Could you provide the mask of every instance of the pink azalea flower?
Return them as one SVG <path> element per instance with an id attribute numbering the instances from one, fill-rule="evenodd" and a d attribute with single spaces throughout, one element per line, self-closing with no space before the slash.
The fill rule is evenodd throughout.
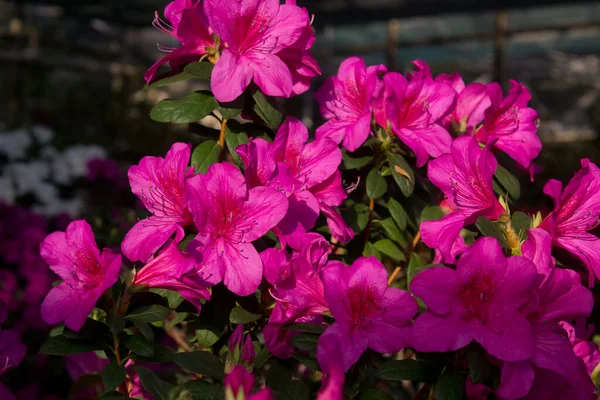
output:
<path id="1" fill-rule="evenodd" d="M 341 152 L 335 143 L 326 137 L 307 143 L 308 133 L 306 128 L 299 120 L 289 117 L 278 131 L 272 144 L 262 139 L 255 139 L 246 145 L 239 146 L 236 150 L 244 163 L 246 180 L 250 187 L 261 186 L 269 186 L 282 192 L 288 197 L 289 203 L 288 211 L 285 217 L 277 226 L 277 232 L 284 242 L 297 249 L 301 239 L 315 224 L 320 211 L 326 214 L 330 228 L 332 219 L 338 223 L 331 231 L 335 238 L 344 242 L 352 238 L 353 232 L 347 234 L 348 227 L 334 207 L 340 205 L 347 195 L 341 184 L 338 168 L 342 157 Z"/>
<path id="2" fill-rule="evenodd" d="M 588 340 L 595 330 L 595 325 L 586 326 L 585 318 L 579 318 L 573 324 L 563 321 L 561 323 L 567 334 L 570 342 L 576 355 L 583 361 L 586 366 L 587 372 L 591 375 L 594 370 L 600 363 L 600 350 L 597 344 Z"/>
<path id="3" fill-rule="evenodd" d="M 533 353 L 533 334 L 531 325 L 525 317 L 519 312 L 519 308 L 528 301 L 531 289 L 537 276 L 535 265 L 524 257 L 505 257 L 499 243 L 493 238 L 483 237 L 467 249 L 458 262 L 456 270 L 445 267 L 433 267 L 423 271 L 413 278 L 409 287 L 414 295 L 421 298 L 428 309 L 416 319 L 413 328 L 413 346 L 417 351 L 430 352 L 445 352 L 457 350 L 466 346 L 472 341 L 480 343 L 486 351 L 498 359 L 506 361 L 522 361 L 530 359 Z"/>
<path id="4" fill-rule="evenodd" d="M 581 362 L 578 366 L 577 376 L 579 378 L 575 384 L 571 383 L 558 373 L 548 369 L 537 369 L 531 391 L 523 400 L 562 400 L 566 399 L 573 400 L 597 400 L 595 393 L 596 387 L 585 370 L 585 365 Z"/>
<path id="5" fill-rule="evenodd" d="M 162 32 L 178 40 L 182 45 L 177 48 L 166 48 L 159 45 L 159 49 L 168 54 L 155 63 L 143 76 L 148 84 L 155 79 L 159 67 L 168 62 L 172 71 L 180 70 L 189 63 L 199 61 L 201 57 L 207 54 L 207 48 L 212 48 L 216 46 L 212 35 L 212 31 L 209 27 L 202 0 L 174 0 L 163 10 L 168 22 L 161 19 L 157 12 L 152 25 Z"/>
<path id="6" fill-rule="evenodd" d="M 238 365 L 233 368 L 233 369 L 225 378 L 224 384 L 225 386 L 225 398 L 230 399 L 266 400 L 273 400 L 274 398 L 270 388 L 264 388 L 253 394 L 251 392 L 255 382 L 255 377 L 242 366 Z"/>
<path id="7" fill-rule="evenodd" d="M 221 54 L 212 73 L 211 88 L 217 100 L 226 102 L 234 100 L 241 95 L 252 81 L 267 95 L 279 97 L 290 97 L 294 92 L 294 76 L 315 74 L 314 60 L 308 50 L 311 44 L 311 37 L 308 31 L 310 23 L 307 11 L 291 3 L 281 5 L 279 0 L 251 0 L 242 2 L 225 0 L 205 0 L 205 9 L 210 26 L 226 45 Z M 295 88 L 298 92 L 303 89 L 301 84 Z"/>
<path id="8" fill-rule="evenodd" d="M 201 301 L 210 299 L 209 284 L 203 281 L 199 274 L 195 271 L 196 261 L 194 257 L 186 255 L 180 251 L 176 243 L 170 242 L 161 253 L 147 264 L 137 273 L 133 282 L 133 289 L 137 286 L 144 288 L 158 288 L 176 291 L 180 293 L 183 297 L 195 306 L 199 313 L 202 305 Z"/>
<path id="9" fill-rule="evenodd" d="M 287 325 L 298 322 L 318 324 L 322 323 L 321 315 L 329 309 L 324 296 L 324 288 L 319 273 L 326 264 L 328 255 L 331 251 L 331 246 L 321 235 L 314 233 L 308 233 L 301 241 L 300 251 L 289 256 L 285 251 L 277 249 L 268 249 L 261 253 L 261 257 L 265 266 L 265 279 L 274 286 L 270 292 L 277 301 L 267 325 L 264 329 L 265 343 L 270 352 L 280 358 L 289 358 L 292 354 L 293 348 L 289 343 L 296 332 L 282 329 Z"/>
<path id="10" fill-rule="evenodd" d="M 1 399 L 10 400 L 15 400 L 16 398 L 14 396 L 4 384 L 0 383 L 0 397 Z"/>
<path id="11" fill-rule="evenodd" d="M 266 187 L 258 187 L 248 190 L 243 176 L 236 167 L 228 163 L 212 164 L 206 174 L 196 175 L 188 181 L 187 189 L 190 194 L 188 203 L 199 235 L 187 246 L 196 254 L 201 255 L 201 275 L 208 283 L 215 284 L 223 280 L 225 285 L 233 292 L 241 296 L 249 295 L 257 289 L 262 279 L 263 265 L 259 255 L 251 242 L 258 239 L 279 223 L 287 212 L 288 202 L 285 196 L 276 190 Z"/>
<path id="12" fill-rule="evenodd" d="M 581 285 L 579 277 L 575 272 L 553 267 L 554 261 L 550 257 L 551 245 L 550 235 L 540 229 L 527 231 L 534 239 L 536 247 L 523 245 L 523 256 L 535 262 L 539 273 L 536 295 L 520 311 L 528 320 L 533 330 L 534 346 L 532 356 L 526 361 L 503 363 L 501 384 L 496 393 L 503 398 L 522 398 L 529 392 L 534 382 L 534 377 L 540 369 L 552 370 L 572 383 L 578 383 L 581 359 L 574 353 L 572 345 L 567 339 L 567 334 L 560 324 L 560 320 L 589 316 L 593 307 L 593 297 L 590 291 Z"/>
<path id="13" fill-rule="evenodd" d="M 342 364 L 338 361 L 343 358 L 340 345 L 332 334 L 319 341 L 317 352 L 317 358 L 322 362 L 321 367 L 324 377 L 322 378 L 321 387 L 317 396 L 317 400 L 344 400 L 344 395 L 343 387 L 345 380 L 345 376 Z"/>
<path id="14" fill-rule="evenodd" d="M 322 115 L 328 120 L 325 124 L 319 127 L 316 132 L 317 138 L 327 137 L 339 144 L 340 143 L 351 152 L 359 148 L 367 139 L 371 131 L 371 124 L 373 109 L 373 97 L 380 84 L 378 74 L 386 72 L 385 65 L 366 67 L 363 58 L 351 57 L 341 63 L 336 77 L 329 77 L 320 89 L 315 92 L 315 97 L 320 105 Z"/>
<path id="15" fill-rule="evenodd" d="M 117 282 L 121 264 L 121 255 L 115 253 L 108 249 L 104 249 L 101 253 L 98 248 L 90 225 L 84 220 L 77 220 L 70 223 L 65 232 L 55 232 L 50 234 L 41 245 L 40 251 L 41 255 L 53 271 L 61 277 L 64 282 L 51 289 L 41 305 L 41 314 L 44 321 L 49 324 L 55 324 L 64 321 L 67 327 L 75 331 L 80 330 L 98 300 L 107 289 Z"/>
<path id="16" fill-rule="evenodd" d="M 10 330 L 2 330 L 0 333 L 0 377 L 7 371 L 15 367 L 21 363 L 25 356 L 27 350 L 26 346 L 21 343 L 20 336 L 17 332 Z"/>
<path id="17" fill-rule="evenodd" d="M 589 273 L 589 286 L 593 286 L 595 277 L 600 275 L 600 238 L 589 232 L 600 224 L 600 171 L 598 167 L 587 159 L 581 161 L 582 167 L 563 190 L 560 182 L 556 180 L 551 180 L 544 186 L 544 193 L 550 196 L 554 201 L 554 210 L 544 219 L 539 227 L 549 232 L 554 246 L 567 250 L 579 258 L 587 268 Z"/>
<path id="18" fill-rule="evenodd" d="M 430 156 L 434 158 L 449 152 L 452 139 L 449 133 L 439 124 L 442 120 L 451 110 L 455 101 L 456 93 L 450 86 L 436 82 L 426 74 L 414 74 L 408 81 L 402 74 L 391 72 L 384 76 L 385 87 L 378 101 L 379 105 L 376 113 L 377 121 L 381 126 L 386 127 L 390 124 L 394 134 L 409 147 L 413 150 L 417 159 L 417 166 L 423 166 Z"/>
<path id="19" fill-rule="evenodd" d="M 325 298 L 335 321 L 319 338 L 319 348 L 323 342 L 332 338 L 339 343 L 342 355 L 341 359 L 327 360 L 332 354 L 325 352 L 318 353 L 319 365 L 335 362 L 341 363 L 343 370 L 347 371 L 360 357 L 367 348 L 382 353 L 394 353 L 410 345 L 411 322 L 418 310 L 417 303 L 408 292 L 399 289 L 387 287 L 387 273 L 384 266 L 374 257 L 360 257 L 349 267 L 338 261 L 330 261 L 321 273 L 325 291 Z"/>
<path id="20" fill-rule="evenodd" d="M 96 372 L 101 372 L 109 363 L 108 359 L 98 357 L 95 352 L 90 352 L 88 353 L 76 354 L 67 356 L 65 359 L 65 366 L 72 380 L 75 382 L 80 378 L 85 375 Z"/>
<path id="21" fill-rule="evenodd" d="M 524 168 L 529 168 L 532 162 L 540 152 L 542 145 L 540 140 L 536 133 L 537 129 L 536 121 L 538 116 L 535 110 L 526 106 L 531 98 L 531 96 L 527 88 L 519 82 L 511 80 L 511 88 L 507 97 L 503 98 L 501 86 L 495 83 L 488 84 L 488 95 L 492 105 L 485 112 L 485 119 L 482 126 L 476 133 L 477 139 L 482 143 L 486 144 L 494 141 L 494 147 L 506 153 Z"/>
<path id="22" fill-rule="evenodd" d="M 465 226 L 473 223 L 481 216 L 494 220 L 505 211 L 495 196 L 492 185 L 493 175 L 497 167 L 497 162 L 493 155 L 487 148 L 481 149 L 476 139 L 469 137 L 459 137 L 452 142 L 451 152 L 431 161 L 428 166 L 428 176 L 432 183 L 442 190 L 445 196 L 456 206 L 456 210 L 438 221 L 424 221 L 421 225 L 420 229 L 423 240 L 429 247 L 439 250 L 447 262 L 453 262 L 452 249 L 461 229 Z"/>
<path id="23" fill-rule="evenodd" d="M 236 328 L 230 337 L 228 344 L 229 349 L 231 357 L 233 358 L 236 352 L 240 355 L 239 362 L 244 363 L 250 365 L 254 362 L 255 352 L 254 345 L 251 338 L 250 334 L 246 335 L 245 340 L 244 339 L 244 333 L 243 324 L 239 324 Z M 234 360 L 236 363 L 238 360 Z"/>
<path id="24" fill-rule="evenodd" d="M 167 153 L 165 158 L 148 156 L 144 157 L 138 165 L 130 167 L 128 174 L 132 191 L 153 215 L 138 222 L 126 235 L 121 246 L 123 254 L 133 261 L 148 262 L 151 256 L 175 234 L 175 241 L 180 242 L 185 234 L 183 226 L 192 225 L 192 217 L 186 206 L 187 196 L 185 182 L 193 173 L 193 169 L 188 167 L 190 156 L 190 144 L 175 143 Z"/>

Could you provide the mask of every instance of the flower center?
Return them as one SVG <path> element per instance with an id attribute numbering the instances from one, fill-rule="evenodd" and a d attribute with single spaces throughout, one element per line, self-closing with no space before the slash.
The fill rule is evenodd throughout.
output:
<path id="1" fill-rule="evenodd" d="M 485 323 L 488 319 L 489 315 L 489 306 L 495 294 L 495 287 L 489 276 L 483 276 L 478 279 L 474 279 L 462 287 L 459 295 L 464 307 L 465 311 L 464 319 L 468 320 L 476 318 Z"/>

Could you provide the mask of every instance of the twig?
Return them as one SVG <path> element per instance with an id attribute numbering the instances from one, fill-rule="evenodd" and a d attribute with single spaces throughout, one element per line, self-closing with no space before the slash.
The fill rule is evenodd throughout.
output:
<path id="1" fill-rule="evenodd" d="M 225 153 L 225 136 L 227 119 L 223 118 L 221 122 L 221 127 L 219 139 L 219 144 L 221 147 L 221 151 L 219 157 L 219 161 L 223 161 Z"/>
<path id="2" fill-rule="evenodd" d="M 375 201 L 374 199 L 370 199 L 369 206 L 369 216 L 366 228 L 365 229 L 365 235 L 364 239 L 363 248 L 365 247 L 369 240 L 370 235 L 370 231 L 372 223 L 374 207 L 375 205 Z"/>
<path id="3" fill-rule="evenodd" d="M 410 261 L 410 256 L 418 244 L 419 241 L 421 236 L 420 235 L 420 230 L 415 236 L 412 242 L 411 247 L 407 250 L 405 254 L 407 261 Z M 401 266 L 397 266 L 391 275 L 388 280 L 388 286 L 394 281 L 401 270 Z"/>
<path id="4" fill-rule="evenodd" d="M 182 334 L 180 330 L 174 327 L 169 327 L 168 322 L 166 319 L 164 322 L 164 329 L 168 336 L 172 338 L 176 343 L 186 351 L 189 352 L 193 351 L 193 348 L 188 345 L 188 344 L 184 339 Z"/>

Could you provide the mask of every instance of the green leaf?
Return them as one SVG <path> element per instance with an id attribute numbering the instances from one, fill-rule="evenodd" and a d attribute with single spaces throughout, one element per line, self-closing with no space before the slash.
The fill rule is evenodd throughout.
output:
<path id="1" fill-rule="evenodd" d="M 184 72 L 194 78 L 199 79 L 210 79 L 214 65 L 209 62 L 195 62 L 190 64 L 189 64 L 184 68 Z"/>
<path id="2" fill-rule="evenodd" d="M 128 315 L 124 318 L 136 324 L 141 324 L 154 322 L 161 321 L 167 317 L 171 314 L 171 310 L 165 307 L 158 305 L 155 304 L 151 305 L 143 306 L 134 310 Z"/>
<path id="3" fill-rule="evenodd" d="M 174 362 L 182 368 L 194 373 L 200 374 L 219 379 L 224 378 L 224 366 L 220 359 L 211 353 L 206 351 L 195 351 L 189 352 L 176 353 L 174 356 Z"/>
<path id="4" fill-rule="evenodd" d="M 152 362 L 157 363 L 169 363 L 173 361 L 174 353 L 168 348 L 158 343 L 154 343 L 153 346 L 154 355 L 151 357 L 146 357 L 133 353 L 133 359 L 135 360 Z"/>
<path id="5" fill-rule="evenodd" d="M 144 357 L 150 358 L 154 356 L 154 343 L 150 342 L 142 336 L 133 336 L 129 335 L 131 336 L 126 336 L 123 340 L 123 344 L 134 353 Z"/>
<path id="6" fill-rule="evenodd" d="M 354 158 L 350 157 L 345 151 L 342 158 L 344 167 L 347 170 L 359 169 L 373 162 L 374 159 L 373 156 L 369 156 Z"/>
<path id="7" fill-rule="evenodd" d="M 108 322 L 109 327 L 111 332 L 115 335 L 116 335 L 123 331 L 125 327 L 125 321 L 123 317 L 114 315 L 116 316 L 113 316 L 109 317 Z"/>
<path id="8" fill-rule="evenodd" d="M 401 204 L 396 200 L 391 197 L 387 204 L 389 210 L 392 217 L 397 224 L 401 231 L 403 231 L 406 229 L 409 218 L 410 219 L 408 215 Z"/>
<path id="9" fill-rule="evenodd" d="M 387 236 L 394 241 L 404 248 L 408 245 L 408 241 L 406 235 L 401 232 L 396 224 L 392 218 L 385 218 L 387 219 L 380 220 L 379 223 L 385 231 Z"/>
<path id="10" fill-rule="evenodd" d="M 497 181 L 504 190 L 503 192 L 497 194 L 502 195 L 508 193 L 512 199 L 517 200 L 520 198 L 521 193 L 519 180 L 507 169 L 499 164 L 496 170 L 494 176 Z"/>
<path id="11" fill-rule="evenodd" d="M 285 330 L 295 331 L 309 333 L 320 334 L 324 332 L 326 328 L 325 326 L 315 324 L 305 323 L 296 323 L 294 324 L 288 325 L 283 328 Z"/>
<path id="12" fill-rule="evenodd" d="M 486 380 L 489 376 L 491 372 L 491 365 L 489 361 L 485 355 L 480 351 L 470 351 L 467 355 L 469 370 L 471 378 L 474 383 L 480 383 Z"/>
<path id="13" fill-rule="evenodd" d="M 369 219 L 369 208 L 365 204 L 359 203 L 353 205 L 343 216 L 348 219 L 346 221 L 349 225 L 353 229 L 355 233 L 360 233 L 365 229 Z"/>
<path id="14" fill-rule="evenodd" d="M 368 389 L 362 392 L 361 392 L 358 398 L 358 400 L 394 400 L 391 396 L 384 392 L 380 390 L 374 389 Z"/>
<path id="15" fill-rule="evenodd" d="M 217 107 L 218 103 L 210 92 L 202 91 L 204 92 L 195 92 L 188 95 L 182 99 L 176 100 L 171 99 L 163 100 L 152 108 L 150 116 L 154 121 L 179 124 L 195 122 L 200 120 L 210 114 Z"/>
<path id="16" fill-rule="evenodd" d="M 407 270 L 407 280 L 409 285 L 413 278 L 420 273 L 420 272 L 430 268 L 439 266 L 443 266 L 443 264 L 429 264 L 423 265 L 423 261 L 419 255 L 413 252 L 411 255 L 409 263 Z"/>
<path id="17" fill-rule="evenodd" d="M 439 220 L 443 218 L 444 217 L 444 213 L 440 207 L 438 206 L 426 206 L 421 213 L 420 220 L 421 223 L 425 221 L 435 220 Z"/>
<path id="18" fill-rule="evenodd" d="M 383 239 L 374 243 L 374 247 L 380 252 L 396 262 L 400 262 L 407 260 L 403 252 L 389 239 Z"/>
<path id="19" fill-rule="evenodd" d="M 284 120 L 283 116 L 269 101 L 261 91 L 257 90 L 253 93 L 253 98 L 255 102 L 253 109 L 256 113 L 265 123 L 268 127 L 274 131 L 277 131 L 282 124 Z"/>
<path id="20" fill-rule="evenodd" d="M 220 338 L 220 332 L 215 328 L 210 328 L 196 329 L 196 336 L 198 344 L 204 348 L 208 348 L 214 345 Z"/>
<path id="21" fill-rule="evenodd" d="M 532 218 L 526 214 L 519 212 L 513 212 L 511 220 L 512 226 L 516 232 L 522 240 L 526 238 L 526 231 L 531 228 L 532 222 Z"/>
<path id="22" fill-rule="evenodd" d="M 234 151 L 238 146 L 249 143 L 248 135 L 244 132 L 236 133 L 226 128 L 225 136 L 225 140 L 230 153 L 235 162 L 238 163 L 241 161 L 239 155 Z"/>
<path id="23" fill-rule="evenodd" d="M 310 397 L 310 392 L 308 387 L 302 381 L 298 380 L 293 380 L 285 382 L 282 386 L 282 389 L 279 393 L 278 400 L 308 400 Z"/>
<path id="24" fill-rule="evenodd" d="M 254 365 L 254 368 L 259 369 L 261 369 L 265 364 L 267 362 L 271 355 L 267 348 L 263 348 L 256 354 L 253 365 Z"/>
<path id="25" fill-rule="evenodd" d="M 174 311 L 184 300 L 184 299 L 178 292 L 171 290 L 154 288 L 150 288 L 150 292 L 155 293 L 159 295 L 167 300 L 168 307 Z M 186 241 L 186 246 L 196 235 L 191 234 L 191 235 L 186 236 L 183 242 Z M 184 247 L 182 250 L 186 249 Z"/>
<path id="26" fill-rule="evenodd" d="M 237 305 L 230 313 L 230 322 L 234 324 L 245 324 L 257 321 L 261 318 L 261 315 L 253 314 L 241 307 L 241 306 Z"/>
<path id="27" fill-rule="evenodd" d="M 43 343 L 40 349 L 41 354 L 64 356 L 66 355 L 77 354 L 100 350 L 104 349 L 104 343 L 97 341 L 70 340 L 62 335 L 58 335 L 50 338 Z"/>
<path id="28" fill-rule="evenodd" d="M 213 164 L 218 162 L 220 154 L 222 150 L 220 146 L 216 141 L 212 140 L 207 140 L 199 145 L 195 148 L 192 154 L 191 160 L 191 164 L 195 167 L 196 173 L 206 173 L 209 167 Z"/>
<path id="29" fill-rule="evenodd" d="M 82 391 L 91 389 L 95 392 L 101 391 L 102 387 L 102 379 L 100 374 L 96 373 L 90 373 L 82 376 L 69 388 L 68 393 L 68 399 L 70 400 L 76 398 Z"/>
<path id="30" fill-rule="evenodd" d="M 315 370 L 319 370 L 319 365 L 316 359 L 311 357 L 300 354 L 296 354 L 292 357 L 304 365 L 311 369 Z"/>
<path id="31" fill-rule="evenodd" d="M 191 75 L 185 72 L 181 72 L 181 73 L 166 77 L 166 78 L 156 81 L 149 85 L 151 88 L 155 88 L 162 87 L 175 83 L 187 80 L 193 78 Z"/>
<path id="32" fill-rule="evenodd" d="M 387 190 L 387 184 L 384 177 L 382 176 L 377 168 L 373 168 L 367 176 L 366 183 L 366 192 L 370 199 L 376 199 L 382 196 Z"/>
<path id="33" fill-rule="evenodd" d="M 64 337 L 68 339 L 100 339 L 109 332 L 109 328 L 106 324 L 95 320 L 88 317 L 83 327 L 78 331 L 74 331 L 65 326 L 63 333 Z"/>
<path id="34" fill-rule="evenodd" d="M 114 391 L 108 391 L 102 394 L 98 398 L 98 400 L 128 400 L 132 399 L 129 397 L 125 397 L 122 393 L 112 390 Z"/>
<path id="35" fill-rule="evenodd" d="M 390 164 L 390 168 L 394 179 L 401 192 L 407 197 L 411 196 L 414 190 L 415 184 L 415 179 L 414 172 L 406 161 L 401 155 L 387 152 L 387 157 Z"/>
<path id="36" fill-rule="evenodd" d="M 289 369 L 278 360 L 275 360 L 271 365 L 269 369 L 267 374 L 266 381 L 267 386 L 273 390 L 278 392 L 282 392 L 287 382 L 291 381 L 292 375 Z"/>
<path id="37" fill-rule="evenodd" d="M 245 97 L 242 95 L 235 100 L 231 102 L 219 102 L 219 105 L 217 109 L 220 113 L 222 117 L 228 119 L 233 118 L 239 115 L 242 111 L 244 107 L 245 103 Z"/>
<path id="38" fill-rule="evenodd" d="M 399 381 L 406 380 L 422 382 L 435 382 L 438 376 L 441 371 L 441 367 L 433 363 L 425 361 L 409 359 L 403 360 L 392 360 L 387 362 L 378 368 L 376 372 L 377 378 L 392 381 Z"/>
<path id="39" fill-rule="evenodd" d="M 125 368 L 113 361 L 106 366 L 102 372 L 102 380 L 107 391 L 112 391 L 116 389 L 125 381 L 126 373 Z"/>
<path id="40" fill-rule="evenodd" d="M 373 256 L 377 258 L 380 262 L 382 258 L 381 254 L 372 243 L 368 242 L 367 242 L 364 247 L 362 256 L 367 257 Z"/>
<path id="41" fill-rule="evenodd" d="M 502 228 L 488 219 L 484 217 L 479 217 L 476 222 L 475 225 L 484 236 L 493 237 L 497 239 L 503 248 L 508 249 L 509 247 L 507 242 L 505 233 Z"/>
<path id="42" fill-rule="evenodd" d="M 154 397 L 158 400 L 169 400 L 169 393 L 172 388 L 172 386 L 168 383 L 159 379 L 153 372 L 146 368 L 139 366 L 135 366 L 135 370 L 137 373 L 144 388 L 150 395 Z"/>
<path id="43" fill-rule="evenodd" d="M 182 390 L 191 394 L 193 400 L 223 400 L 225 395 L 224 396 L 223 385 L 215 384 L 205 381 L 196 379 L 187 382 L 182 385 Z M 184 400 L 187 397 L 183 397 Z"/>
<path id="44" fill-rule="evenodd" d="M 154 337 L 154 332 L 151 327 L 150 325 L 144 324 L 135 324 L 135 326 L 140 332 L 145 339 L 150 342 L 154 343 L 155 335 Z"/>
<path id="45" fill-rule="evenodd" d="M 465 380 L 463 376 L 455 372 L 446 371 L 439 378 L 435 386 L 435 400 L 462 400 L 464 396 Z"/>
<path id="46" fill-rule="evenodd" d="M 316 353 L 318 338 L 319 340 L 319 336 L 312 334 L 306 333 L 302 333 L 296 336 L 291 339 L 290 344 L 298 349 Z"/>

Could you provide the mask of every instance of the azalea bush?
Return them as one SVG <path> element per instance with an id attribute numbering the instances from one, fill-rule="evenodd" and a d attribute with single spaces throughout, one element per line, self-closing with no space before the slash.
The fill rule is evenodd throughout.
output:
<path id="1" fill-rule="evenodd" d="M 128 170 L 129 186 L 146 211 L 118 243 L 84 219 L 71 221 L 65 229 L 49 234 L 40 244 L 40 255 L 58 278 L 41 305 L 41 319 L 54 327 L 39 352 L 65 361 L 74 381 L 70 398 L 221 399 L 506 399 L 595 399 L 600 351 L 590 338 L 596 327 L 587 323 L 594 307 L 592 288 L 600 271 L 600 240 L 594 232 L 600 221 L 600 169 L 587 158 L 567 185 L 550 179 L 543 191 L 555 205 L 546 212 L 541 195 L 537 205 L 520 205 L 521 191 L 528 189 L 540 168 L 534 161 L 542 149 L 536 111 L 528 106 L 531 97 L 526 86 L 512 80 L 507 94 L 498 83 L 465 83 L 457 73 L 434 76 L 425 62 L 415 61 L 413 71 L 404 75 L 352 56 L 341 63 L 336 77 L 329 77 L 314 94 L 326 122 L 312 132 L 299 120 L 284 113 L 282 99 L 305 93 L 321 71 L 311 52 L 314 36 L 309 12 L 291 1 L 267 0 L 173 0 L 153 25 L 181 42 L 147 71 L 145 78 L 151 88 L 193 79 L 209 81 L 210 89 L 157 103 L 150 116 L 162 123 L 188 124 L 213 115 L 221 127 L 194 148 L 188 143 L 174 143 L 164 157 L 146 156 Z M 10 317 L 1 312 L 0 372 L 9 380 L 24 354 Z M 1 385 L 1 398 L 12 398 L 10 385 Z M 170 72 L 158 74 L 163 64 L 169 64 Z"/>

